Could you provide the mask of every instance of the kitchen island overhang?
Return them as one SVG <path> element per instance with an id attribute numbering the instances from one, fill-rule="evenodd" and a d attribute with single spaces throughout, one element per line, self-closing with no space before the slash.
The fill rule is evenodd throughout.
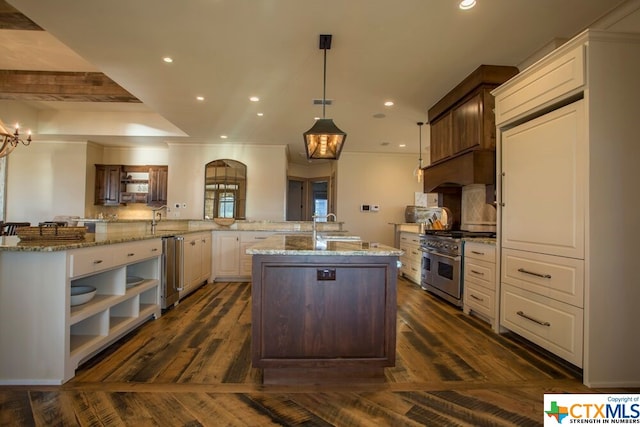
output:
<path id="1" fill-rule="evenodd" d="M 287 384 L 341 382 L 368 382 L 384 380 L 384 367 L 395 367 L 396 337 L 397 263 L 402 251 L 385 245 L 359 241 L 329 241 L 319 247 L 310 235 L 276 235 L 246 250 L 252 257 L 252 365 L 262 370 L 264 384 Z"/>

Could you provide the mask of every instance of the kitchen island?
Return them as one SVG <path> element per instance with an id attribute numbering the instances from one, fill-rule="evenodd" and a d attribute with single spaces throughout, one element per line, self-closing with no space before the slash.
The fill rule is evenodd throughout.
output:
<path id="1" fill-rule="evenodd" d="M 401 250 L 383 245 L 355 240 L 315 240 L 309 235 L 275 235 L 246 250 L 253 257 L 252 278 L 252 362 L 254 367 L 262 369 L 264 384 L 383 381 L 385 368 L 395 366 L 396 324 L 396 295 L 397 265 Z"/>

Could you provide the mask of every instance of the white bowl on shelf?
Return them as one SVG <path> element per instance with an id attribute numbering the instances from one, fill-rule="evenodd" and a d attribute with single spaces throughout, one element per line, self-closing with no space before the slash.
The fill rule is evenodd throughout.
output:
<path id="1" fill-rule="evenodd" d="M 83 304 L 89 301 L 95 296 L 96 292 L 96 288 L 89 286 L 71 286 L 71 306 L 75 306 Z"/>

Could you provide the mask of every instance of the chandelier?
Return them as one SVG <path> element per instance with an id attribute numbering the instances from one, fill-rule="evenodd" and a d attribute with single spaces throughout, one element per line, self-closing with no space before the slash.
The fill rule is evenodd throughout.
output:
<path id="1" fill-rule="evenodd" d="M 334 123 L 332 119 L 325 119 L 326 93 L 326 51 L 331 48 L 332 35 L 320 35 L 319 48 L 324 50 L 323 97 L 322 101 L 323 109 L 323 115 L 322 119 L 318 119 L 311 129 L 304 133 L 305 147 L 308 159 L 319 159 L 338 160 L 347 134 L 338 128 Z"/>
<path id="2" fill-rule="evenodd" d="M 21 143 L 27 147 L 32 141 L 31 137 L 31 133 L 29 130 L 26 140 L 21 139 L 19 133 L 19 127 L 17 124 L 14 133 L 10 133 L 7 129 L 2 121 L 0 119 L 0 137 L 2 138 L 0 148 L 0 158 L 4 157 L 8 155 Z"/>

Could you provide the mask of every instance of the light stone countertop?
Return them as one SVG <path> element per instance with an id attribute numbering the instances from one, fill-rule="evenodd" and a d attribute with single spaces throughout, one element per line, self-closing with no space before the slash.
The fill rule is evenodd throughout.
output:
<path id="1" fill-rule="evenodd" d="M 496 238 L 486 237 L 466 237 L 462 239 L 466 242 L 470 242 L 486 244 L 491 245 L 496 245 Z"/>
<path id="2" fill-rule="evenodd" d="M 316 249 L 312 240 L 312 236 L 306 235 L 284 234 L 286 235 L 275 235 L 253 245 L 246 250 L 246 254 L 273 255 L 331 255 L 354 256 L 401 256 L 405 251 L 388 246 L 382 244 L 357 240 L 351 241 L 326 241 L 326 248 Z"/>
<path id="3" fill-rule="evenodd" d="M 41 241 L 21 241 L 19 237 L 15 236 L 4 236 L 0 237 L 0 251 L 46 252 L 62 251 L 103 245 L 107 245 L 142 240 L 161 238 L 167 236 L 180 235 L 204 231 L 202 230 L 184 230 L 179 232 L 173 231 L 159 231 L 154 234 L 145 232 L 109 233 L 86 233 L 83 240 L 69 240 L 53 241 L 49 240 Z"/>

